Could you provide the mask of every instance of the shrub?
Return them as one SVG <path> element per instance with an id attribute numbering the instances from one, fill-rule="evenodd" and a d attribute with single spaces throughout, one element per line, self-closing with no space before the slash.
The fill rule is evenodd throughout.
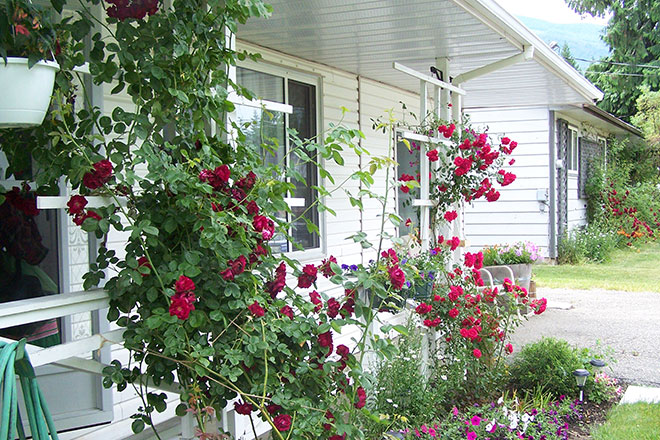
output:
<path id="1" fill-rule="evenodd" d="M 558 261 L 561 264 L 579 264 L 587 262 L 602 262 L 607 261 L 620 242 L 619 236 L 614 232 L 602 229 L 597 225 L 592 224 L 584 228 L 574 229 L 561 239 L 559 244 Z"/>
<path id="2" fill-rule="evenodd" d="M 576 394 L 576 383 L 572 372 L 577 369 L 584 368 L 583 356 L 586 356 L 581 351 L 571 346 L 565 341 L 552 338 L 544 338 L 537 342 L 524 346 L 510 368 L 512 385 L 522 392 L 534 392 L 541 389 L 552 394 L 556 397 Z"/>

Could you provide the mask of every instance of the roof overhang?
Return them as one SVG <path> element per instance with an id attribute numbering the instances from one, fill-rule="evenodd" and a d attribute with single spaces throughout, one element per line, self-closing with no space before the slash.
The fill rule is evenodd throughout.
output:
<path id="1" fill-rule="evenodd" d="M 586 123 L 607 133 L 617 136 L 629 136 L 631 135 L 642 138 L 644 137 L 643 133 L 636 127 L 624 121 L 592 104 L 583 104 L 581 105 L 556 107 L 555 110 L 571 118 L 583 123 Z"/>
<path id="2" fill-rule="evenodd" d="M 532 48 L 534 57 L 523 57 L 515 64 L 472 78 L 460 86 L 467 91 L 464 107 L 486 107 L 537 105 L 557 106 L 561 105 L 591 103 L 602 98 L 602 93 L 523 25 L 492 0 L 340 0 L 317 0 L 301 1 L 271 0 L 275 12 L 269 20 L 254 19 L 239 28 L 237 38 L 271 49 L 346 71 L 417 93 L 419 89 L 419 81 L 392 68 L 395 61 L 420 72 L 428 72 L 438 58 L 449 58 L 450 76 L 456 77 L 512 57 Z"/>

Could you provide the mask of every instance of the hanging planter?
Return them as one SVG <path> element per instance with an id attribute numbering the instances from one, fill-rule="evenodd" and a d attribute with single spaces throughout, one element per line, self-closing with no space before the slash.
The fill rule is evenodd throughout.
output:
<path id="1" fill-rule="evenodd" d="M 3 96 L 0 102 L 0 128 L 14 128 L 36 126 L 42 123 L 49 106 L 54 85 L 55 75 L 59 68 L 58 63 L 53 61 L 41 61 L 35 64 L 32 68 L 28 68 L 28 58 L 8 57 L 6 64 L 0 59 L 0 87 L 3 91 Z"/>

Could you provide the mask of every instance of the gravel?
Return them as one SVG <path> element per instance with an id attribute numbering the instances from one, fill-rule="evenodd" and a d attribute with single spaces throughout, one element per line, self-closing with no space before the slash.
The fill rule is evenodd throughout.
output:
<path id="1" fill-rule="evenodd" d="M 592 290 L 557 289 L 537 288 L 537 297 L 544 297 L 548 299 L 548 308 L 542 315 L 532 316 L 518 328 L 512 338 L 514 346 L 518 350 L 525 344 L 536 341 L 545 336 L 564 339 L 577 346 L 593 348 L 600 350 L 611 346 L 616 362 L 607 366 L 605 372 L 611 372 L 616 377 L 632 384 L 660 385 L 660 292 L 625 292 L 596 289 Z"/>

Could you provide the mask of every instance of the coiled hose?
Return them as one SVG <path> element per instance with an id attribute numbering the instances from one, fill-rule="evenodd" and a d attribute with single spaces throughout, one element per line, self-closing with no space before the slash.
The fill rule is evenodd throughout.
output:
<path id="1" fill-rule="evenodd" d="M 35 440 L 57 440 L 58 436 L 53 421 L 42 393 L 38 386 L 34 370 L 29 360 L 25 347 L 26 339 L 16 342 L 7 343 L 0 341 L 0 440 L 14 440 L 17 436 L 21 440 L 25 440 L 26 436 L 22 424 L 18 403 L 18 395 L 16 387 L 16 374 L 19 377 L 32 437 Z"/>

